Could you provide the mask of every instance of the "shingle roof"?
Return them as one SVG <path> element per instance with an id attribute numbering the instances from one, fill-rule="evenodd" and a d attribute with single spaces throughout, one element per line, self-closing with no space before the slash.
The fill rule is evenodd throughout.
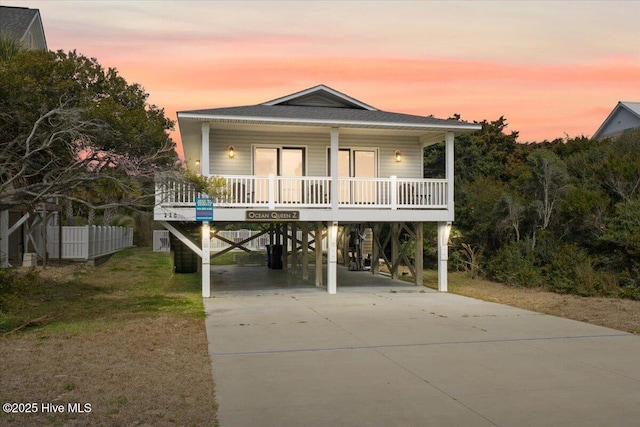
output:
<path id="1" fill-rule="evenodd" d="M 277 106 L 254 105 L 246 106 L 206 109 L 186 111 L 179 112 L 179 114 L 187 114 L 235 118 L 278 119 L 332 121 L 350 121 L 425 125 L 463 123 L 455 120 L 446 120 L 429 117 L 388 112 L 377 110 L 372 111 L 368 110 L 341 108 L 301 106 Z"/>
<path id="2" fill-rule="evenodd" d="M 382 111 L 324 85 L 319 85 L 314 87 L 261 104 L 244 106 L 191 110 L 178 112 L 179 121 L 183 119 L 231 123 L 327 126 L 416 130 L 438 130 L 472 131 L 480 129 L 479 125 L 456 120 L 445 120 L 432 117 Z"/>
<path id="3" fill-rule="evenodd" d="M 18 40 L 22 39 L 32 23 L 39 13 L 38 9 L 31 9 L 20 7 L 16 7 L 0 6 L 0 33 L 5 33 L 9 36 Z"/>

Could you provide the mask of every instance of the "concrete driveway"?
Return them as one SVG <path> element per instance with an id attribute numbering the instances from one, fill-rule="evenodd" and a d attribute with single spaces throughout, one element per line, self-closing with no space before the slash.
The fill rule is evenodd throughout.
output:
<path id="1" fill-rule="evenodd" d="M 205 299 L 206 325 L 219 407 L 218 418 L 221 426 L 585 426 L 638 426 L 640 422 L 640 337 L 610 329 L 450 294 L 442 294 L 384 279 L 364 277 L 375 286 L 338 287 L 337 296 L 313 287 L 214 290 L 213 298 Z"/>

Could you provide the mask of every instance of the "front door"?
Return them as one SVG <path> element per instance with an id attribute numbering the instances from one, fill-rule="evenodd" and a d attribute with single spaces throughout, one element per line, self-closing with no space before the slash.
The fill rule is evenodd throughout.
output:
<path id="1" fill-rule="evenodd" d="M 353 176 L 356 178 L 376 178 L 375 155 L 375 151 L 371 150 L 353 150 Z M 375 203 L 377 190 L 375 181 L 371 179 L 355 180 L 352 194 L 353 203 L 360 204 L 370 204 Z"/>
<path id="2" fill-rule="evenodd" d="M 339 185 L 339 197 L 340 203 L 354 204 L 364 204 L 375 203 L 377 196 L 377 192 L 376 181 L 367 179 L 377 177 L 376 156 L 376 151 L 372 149 L 340 149 L 338 155 L 338 174 L 339 178 L 355 178 L 357 179 L 340 180 Z"/>
<path id="3" fill-rule="evenodd" d="M 302 183 L 300 179 L 294 179 L 305 175 L 305 149 L 300 147 L 256 147 L 254 150 L 254 175 L 259 177 L 256 183 L 255 194 L 256 202 L 267 202 L 269 193 L 268 181 L 267 177 L 271 174 L 281 177 L 276 188 L 276 200 L 283 203 L 301 202 L 302 196 Z"/>

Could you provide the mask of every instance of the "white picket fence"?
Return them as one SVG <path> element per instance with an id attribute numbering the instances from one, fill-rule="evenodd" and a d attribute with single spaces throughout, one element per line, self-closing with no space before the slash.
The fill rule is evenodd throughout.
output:
<path id="1" fill-rule="evenodd" d="M 170 234 L 168 230 L 154 230 L 153 235 L 153 252 L 170 252 L 171 247 L 170 244 Z"/>
<path id="2" fill-rule="evenodd" d="M 62 259 L 88 260 L 133 246 L 133 228 L 105 226 L 62 226 Z M 59 258 L 59 228 L 54 226 L 47 229 L 47 251 L 50 258 Z"/>

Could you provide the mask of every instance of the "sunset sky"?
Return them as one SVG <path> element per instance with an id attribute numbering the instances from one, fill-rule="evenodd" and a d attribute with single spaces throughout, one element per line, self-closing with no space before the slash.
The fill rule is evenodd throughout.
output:
<path id="1" fill-rule="evenodd" d="M 97 59 L 104 67 L 115 67 L 129 83 L 138 82 L 150 93 L 150 102 L 164 108 L 169 117 L 175 118 L 176 111 L 260 103 L 322 83 L 382 110 L 446 118 L 457 112 L 467 121 L 493 120 L 505 115 L 510 129 L 520 131 L 520 143 L 570 136 L 592 135 L 618 101 L 640 101 L 640 0 L 620 1 L 352 1 L 38 1 L 0 0 L 2 6 L 20 6 L 40 9 L 49 49 L 73 50 Z"/>

